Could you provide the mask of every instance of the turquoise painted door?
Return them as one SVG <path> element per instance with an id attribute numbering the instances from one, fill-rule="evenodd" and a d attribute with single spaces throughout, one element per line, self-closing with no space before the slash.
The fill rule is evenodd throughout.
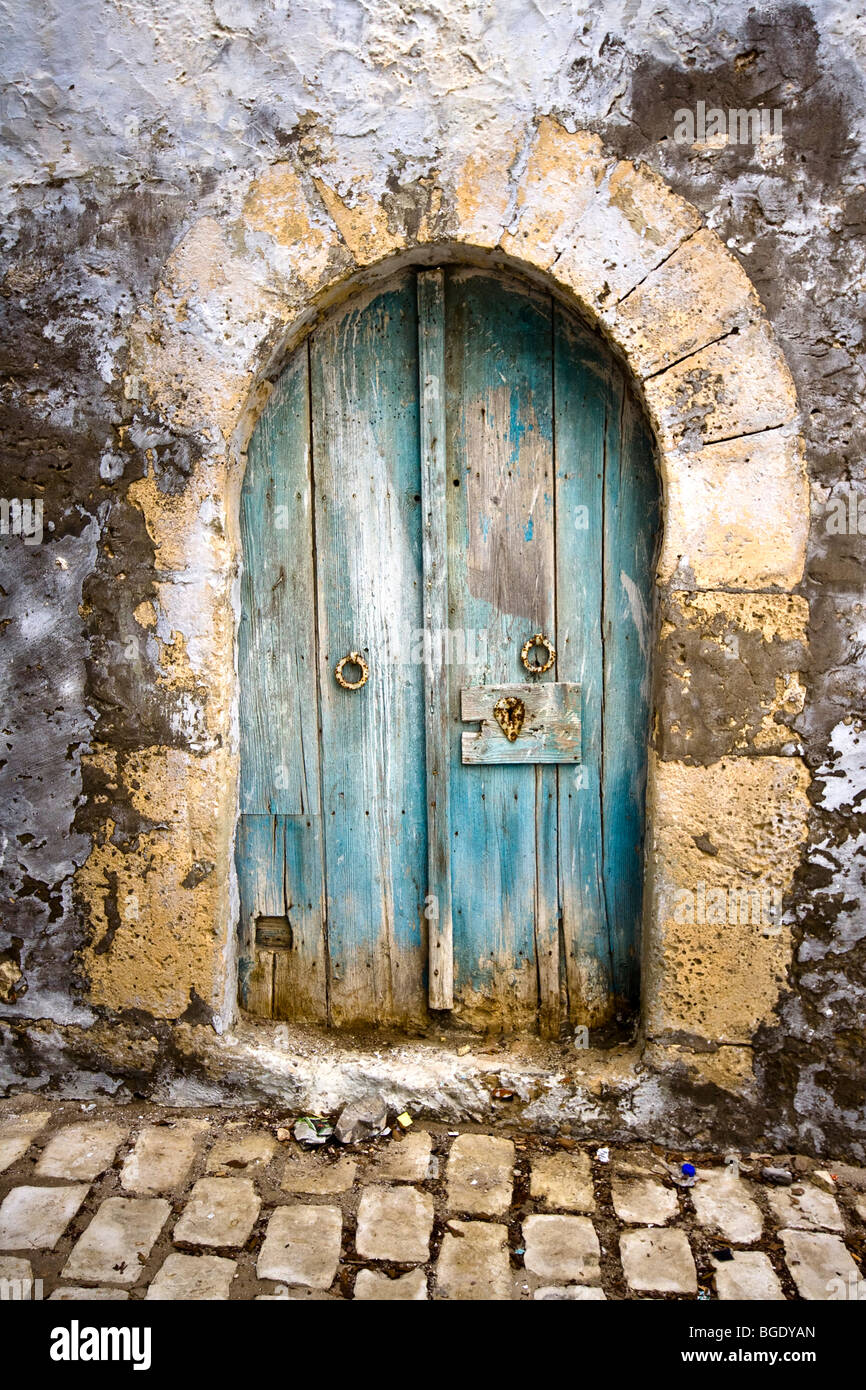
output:
<path id="1" fill-rule="evenodd" d="M 243 566 L 240 634 L 241 812 L 237 843 L 241 1004 L 255 1014 L 338 1025 L 424 1024 L 431 1009 L 451 1009 L 473 1026 L 557 1034 L 564 1024 L 600 1025 L 638 997 L 653 581 L 660 508 L 650 438 L 624 380 L 598 337 L 546 295 L 509 278 L 452 268 L 406 273 L 327 319 L 289 361 L 251 438 L 241 504 Z M 522 649 L 542 633 L 556 658 L 542 674 L 527 672 Z M 509 700 L 514 726 L 493 709 L 499 698 Z M 540 666 L 548 650 L 535 645 L 525 659 Z"/>

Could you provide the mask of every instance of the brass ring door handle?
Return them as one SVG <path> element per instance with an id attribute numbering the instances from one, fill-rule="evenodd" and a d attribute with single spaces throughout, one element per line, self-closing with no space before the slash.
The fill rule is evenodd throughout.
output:
<path id="1" fill-rule="evenodd" d="M 547 636 L 541 633 L 536 633 L 525 642 L 521 651 L 521 659 L 524 666 L 531 674 L 542 674 L 552 667 L 556 659 L 556 650 Z M 545 648 L 548 654 L 548 659 L 543 664 L 537 660 L 529 661 L 530 652 L 537 646 Z"/>
<path id="2" fill-rule="evenodd" d="M 369 677 L 369 668 L 363 656 L 357 652 L 351 652 L 338 661 L 334 672 L 337 683 L 346 690 L 357 690 L 365 685 Z M 354 682 L 346 680 L 343 674 L 343 669 L 349 663 L 357 666 L 361 673 L 360 679 Z"/>

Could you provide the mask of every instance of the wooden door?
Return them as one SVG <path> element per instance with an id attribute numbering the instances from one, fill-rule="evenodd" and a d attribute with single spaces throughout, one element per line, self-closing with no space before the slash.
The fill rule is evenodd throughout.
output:
<path id="1" fill-rule="evenodd" d="M 507 277 L 454 268 L 406 273 L 327 319 L 288 362 L 251 440 L 241 508 L 244 565 L 240 634 L 241 816 L 238 834 L 242 1005 L 256 1014 L 339 1025 L 425 1022 L 429 1008 L 451 1008 L 472 1025 L 556 1034 L 565 1023 L 600 1024 L 637 1000 L 654 563 L 660 509 L 650 439 L 624 379 L 597 337 L 548 296 Z M 464 733 L 485 729 L 487 687 L 524 692 L 533 709 L 573 705 L 580 733 L 566 755 L 535 754 L 522 733 L 509 751 L 494 725 L 486 762 L 467 762 Z M 536 632 L 546 635 L 557 659 L 543 675 L 527 676 L 521 648 Z M 334 666 L 349 653 L 361 655 L 369 677 L 354 691 L 337 684 Z"/>

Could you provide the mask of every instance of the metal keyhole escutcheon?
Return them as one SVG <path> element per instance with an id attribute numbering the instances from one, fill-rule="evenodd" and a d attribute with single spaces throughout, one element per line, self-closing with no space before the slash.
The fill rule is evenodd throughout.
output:
<path id="1" fill-rule="evenodd" d="M 525 704 L 519 697 L 509 696 L 500 698 L 494 706 L 494 715 L 507 740 L 512 743 L 516 740 L 523 726 L 525 715 Z"/>

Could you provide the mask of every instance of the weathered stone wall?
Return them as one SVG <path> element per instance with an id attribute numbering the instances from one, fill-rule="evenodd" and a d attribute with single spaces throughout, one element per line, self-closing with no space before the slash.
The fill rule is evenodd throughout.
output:
<path id="1" fill-rule="evenodd" d="M 3 204 L 4 497 L 42 501 L 44 538 L 0 537 L 5 657 L 0 1035 L 8 1084 L 82 1086 L 172 1087 L 171 1075 L 195 1076 L 209 1097 L 237 1086 L 268 1091 L 232 1035 L 234 979 L 230 845 L 236 772 L 231 655 L 236 596 L 235 502 L 245 435 L 292 334 L 366 268 L 421 247 L 496 249 L 555 277 L 596 317 L 637 374 L 667 467 L 653 795 L 658 806 L 650 898 L 658 906 L 648 938 L 643 1080 L 594 1070 L 590 1101 L 562 1110 L 574 1121 L 690 1134 L 696 1105 L 705 1133 L 863 1153 L 866 834 L 861 574 L 866 516 L 862 382 L 864 41 L 855 6 L 826 0 L 749 11 L 731 3 L 491 4 L 485 7 L 267 3 L 83 4 L 43 9 L 0 3 L 4 40 L 3 134 L 9 167 Z M 717 882 L 720 864 L 737 882 L 785 888 L 781 929 L 664 921 L 672 897 Z M 677 111 L 708 108 L 781 110 L 782 137 L 676 139 Z M 791 369 L 812 499 L 812 525 L 803 573 L 798 441 Z M 603 187 L 607 203 L 585 221 L 581 199 Z M 563 245 L 549 238 L 565 217 L 582 232 Z"/>

